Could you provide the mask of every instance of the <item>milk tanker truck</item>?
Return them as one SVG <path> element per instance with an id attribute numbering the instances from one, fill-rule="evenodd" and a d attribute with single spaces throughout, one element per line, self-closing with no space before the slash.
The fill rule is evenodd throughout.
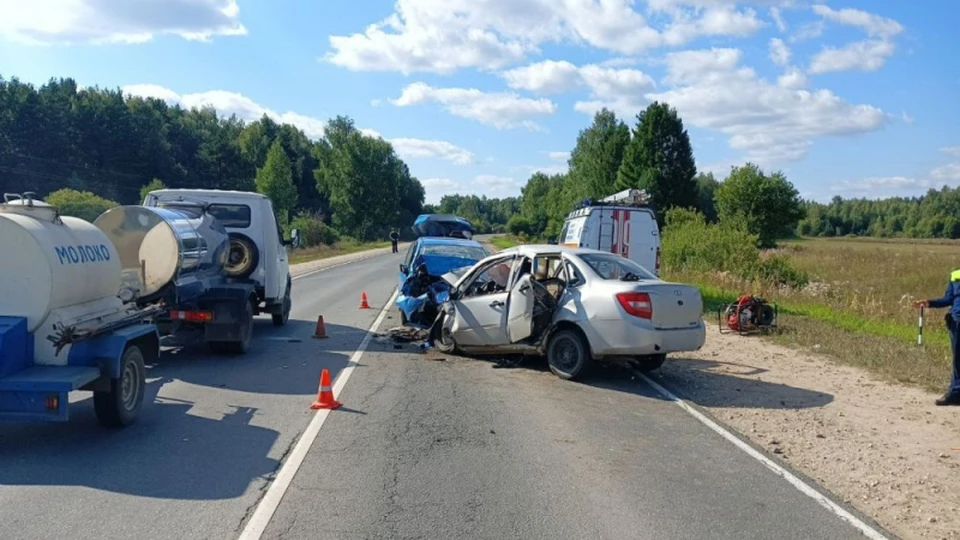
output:
<path id="1" fill-rule="evenodd" d="M 148 321 L 162 311 L 157 305 L 137 305 L 134 292 L 122 286 L 120 256 L 108 237 L 99 228 L 81 219 L 59 215 L 56 208 L 28 195 L 5 194 L 0 207 L 0 242 L 5 256 L 0 261 L 0 420 L 68 421 L 70 392 L 77 390 L 92 391 L 95 413 L 102 424 L 114 427 L 126 426 L 137 419 L 144 398 L 146 365 L 159 357 L 159 329 Z"/>

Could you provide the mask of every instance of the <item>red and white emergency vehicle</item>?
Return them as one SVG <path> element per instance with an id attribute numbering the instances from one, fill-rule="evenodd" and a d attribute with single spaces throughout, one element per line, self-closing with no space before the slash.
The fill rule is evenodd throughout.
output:
<path id="1" fill-rule="evenodd" d="M 659 229 L 653 209 L 649 206 L 649 198 L 645 190 L 629 189 L 597 201 L 584 201 L 581 206 L 568 215 L 557 241 L 562 246 L 581 247 L 614 253 L 634 261 L 655 274 L 659 276 L 660 266 L 660 240 Z"/>

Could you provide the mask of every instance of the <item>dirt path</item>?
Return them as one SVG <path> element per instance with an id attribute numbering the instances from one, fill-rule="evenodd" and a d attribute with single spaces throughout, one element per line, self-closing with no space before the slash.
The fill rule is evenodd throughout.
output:
<path id="1" fill-rule="evenodd" d="M 772 453 L 774 457 L 796 468 L 904 539 L 923 538 L 960 539 L 960 409 L 932 405 L 937 396 L 921 390 L 882 382 L 862 370 L 836 365 L 826 357 L 774 345 L 758 338 L 720 335 L 715 326 L 708 331 L 707 345 L 700 352 L 672 357 L 657 376 L 672 389 Z"/>

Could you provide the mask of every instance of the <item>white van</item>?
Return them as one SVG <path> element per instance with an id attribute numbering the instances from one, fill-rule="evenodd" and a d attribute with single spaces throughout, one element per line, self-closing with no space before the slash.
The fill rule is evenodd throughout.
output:
<path id="1" fill-rule="evenodd" d="M 629 189 L 598 201 L 585 201 L 582 206 L 569 214 L 566 219 L 557 241 L 561 245 L 573 247 L 583 247 L 617 254 L 634 261 L 658 276 L 660 271 L 660 241 L 659 230 L 654 212 L 649 206 L 649 199 L 645 191 L 634 189 Z"/>

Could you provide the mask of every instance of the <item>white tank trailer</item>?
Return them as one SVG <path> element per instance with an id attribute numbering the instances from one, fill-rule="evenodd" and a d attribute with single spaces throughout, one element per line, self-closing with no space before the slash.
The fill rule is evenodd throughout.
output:
<path id="1" fill-rule="evenodd" d="M 115 207 L 103 213 L 93 223 L 106 236 L 118 255 L 123 286 L 135 290 L 139 306 L 162 305 L 166 311 L 157 321 L 162 334 L 174 334 L 182 330 L 203 330 L 204 338 L 215 352 L 244 353 L 248 349 L 253 332 L 255 285 L 251 280 L 234 278 L 226 266 L 230 245 L 230 237 L 220 221 L 207 212 L 202 204 L 192 205 L 184 204 L 175 209 L 134 205 Z"/>
<path id="2" fill-rule="evenodd" d="M 0 246 L 7 255 L 0 262 L 0 418 L 67 420 L 67 392 L 80 389 L 94 390 L 98 417 L 107 425 L 126 425 L 135 419 L 143 397 L 145 374 L 143 363 L 158 356 L 159 340 L 156 327 L 145 322 L 158 310 L 143 309 L 128 301 L 133 295 L 122 291 L 120 258 L 112 243 L 100 229 L 81 219 L 59 215 L 55 207 L 26 195 L 5 194 L 0 209 Z"/>

